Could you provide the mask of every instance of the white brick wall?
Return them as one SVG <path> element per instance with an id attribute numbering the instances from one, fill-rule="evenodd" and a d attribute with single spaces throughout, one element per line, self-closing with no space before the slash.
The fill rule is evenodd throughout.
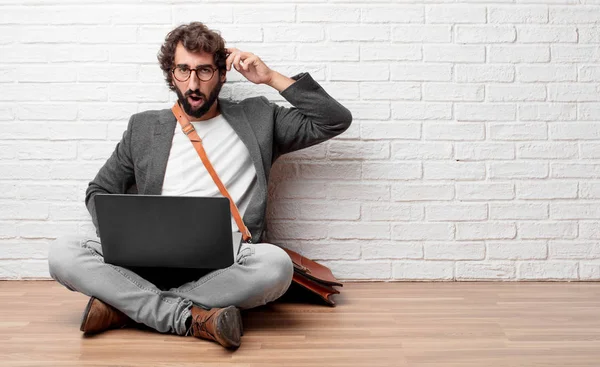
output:
<path id="1" fill-rule="evenodd" d="M 341 280 L 600 280 L 600 3 L 596 1 L 552 0 L 449 1 L 445 0 L 361 1 L 249 1 L 174 1 L 92 0 L 83 5 L 75 0 L 0 0 L 0 278 L 48 278 L 47 252 L 50 241 L 66 234 L 94 237 L 94 230 L 83 202 L 86 186 L 113 150 L 132 112 L 169 107 L 175 98 L 164 85 L 155 57 L 164 35 L 177 24 L 198 19 L 221 31 L 229 45 L 257 53 L 268 65 L 288 76 L 306 70 L 353 113 L 354 124 L 343 136 L 282 158 L 272 170 L 268 237 L 272 242 L 284 244 L 328 265 Z M 260 94 L 287 106 L 275 90 L 250 83 L 233 70 L 221 94 L 238 99 Z"/>

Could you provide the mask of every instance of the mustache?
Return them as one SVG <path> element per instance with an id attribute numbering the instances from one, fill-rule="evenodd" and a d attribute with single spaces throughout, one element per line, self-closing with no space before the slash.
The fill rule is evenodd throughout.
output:
<path id="1" fill-rule="evenodd" d="M 206 98 L 202 92 L 198 89 L 196 90 L 190 90 L 186 91 L 184 95 L 186 97 L 194 95 L 193 96 L 201 97 L 206 100 Z"/>

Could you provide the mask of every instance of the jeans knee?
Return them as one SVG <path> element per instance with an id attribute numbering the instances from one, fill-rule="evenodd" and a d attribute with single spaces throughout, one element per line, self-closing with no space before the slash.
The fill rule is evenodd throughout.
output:
<path id="1" fill-rule="evenodd" d="M 268 244 L 269 247 L 263 256 L 265 273 L 265 286 L 279 291 L 280 295 L 283 295 L 287 290 L 291 284 L 294 271 L 292 260 L 284 250 L 277 246 Z"/>
<path id="2" fill-rule="evenodd" d="M 63 285 L 68 282 L 72 269 L 75 264 L 76 257 L 76 253 L 80 248 L 80 244 L 81 240 L 75 237 L 67 236 L 58 238 L 50 244 L 48 258 L 49 273 L 51 277 Z"/>

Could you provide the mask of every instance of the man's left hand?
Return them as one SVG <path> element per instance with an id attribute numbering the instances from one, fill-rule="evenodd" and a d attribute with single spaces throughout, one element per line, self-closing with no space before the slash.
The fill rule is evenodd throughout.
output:
<path id="1" fill-rule="evenodd" d="M 232 65 L 239 72 L 248 80 L 256 84 L 269 84 L 274 74 L 273 70 L 268 67 L 257 55 L 249 52 L 244 52 L 236 48 L 226 48 L 227 52 L 230 53 L 226 60 L 226 67 L 228 72 L 230 70 Z"/>

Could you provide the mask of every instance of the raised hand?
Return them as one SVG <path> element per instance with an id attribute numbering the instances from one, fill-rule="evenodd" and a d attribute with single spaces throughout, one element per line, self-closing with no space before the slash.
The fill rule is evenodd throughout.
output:
<path id="1" fill-rule="evenodd" d="M 226 60 L 226 67 L 228 71 L 231 70 L 231 65 L 248 80 L 256 84 L 269 84 L 275 72 L 267 66 L 258 56 L 250 52 L 244 52 L 236 48 L 226 48 L 229 55 Z"/>

